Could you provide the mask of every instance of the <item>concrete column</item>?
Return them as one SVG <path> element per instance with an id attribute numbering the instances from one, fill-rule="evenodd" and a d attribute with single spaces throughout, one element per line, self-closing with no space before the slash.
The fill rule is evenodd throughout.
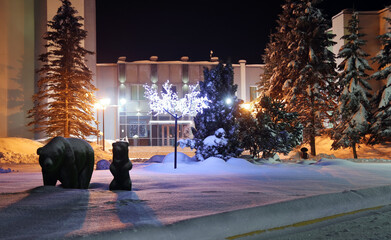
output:
<path id="1" fill-rule="evenodd" d="M 240 68 L 240 98 L 245 102 L 247 101 L 247 97 L 246 76 L 246 60 L 239 60 Z"/>

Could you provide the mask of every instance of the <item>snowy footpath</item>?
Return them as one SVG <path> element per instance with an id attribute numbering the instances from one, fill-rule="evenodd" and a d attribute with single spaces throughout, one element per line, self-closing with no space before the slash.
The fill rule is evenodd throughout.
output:
<path id="1" fill-rule="evenodd" d="M 383 234 L 373 239 L 391 239 L 391 209 L 391 163 L 358 163 L 337 159 L 329 160 L 323 159 L 315 165 L 297 164 L 271 164 L 255 165 L 241 159 L 231 159 L 227 162 L 217 159 L 209 159 L 201 163 L 181 162 L 175 170 L 170 162 L 164 163 L 136 164 L 130 172 L 133 184 L 133 191 L 109 191 L 108 186 L 113 177 L 108 170 L 94 171 L 89 190 L 65 189 L 58 187 L 43 187 L 41 172 L 13 172 L 0 174 L 0 239 L 55 239 L 72 238 L 95 239 L 263 239 L 371 239 L 359 237 L 359 225 L 363 232 L 368 231 L 371 222 L 377 225 L 374 231 Z M 354 219 L 354 225 L 344 226 L 340 221 Z M 336 225 L 332 230 L 326 228 Z"/>

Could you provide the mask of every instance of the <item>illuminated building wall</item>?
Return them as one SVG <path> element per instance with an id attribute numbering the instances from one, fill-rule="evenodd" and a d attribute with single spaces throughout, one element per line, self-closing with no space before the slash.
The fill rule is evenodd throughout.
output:
<path id="1" fill-rule="evenodd" d="M 205 61 L 191 62 L 188 57 L 182 57 L 180 61 L 158 61 L 157 56 L 153 56 L 148 60 L 142 61 L 126 62 L 126 57 L 120 57 L 117 63 L 111 64 L 97 64 L 97 86 L 99 90 L 97 94 L 98 99 L 111 98 L 111 105 L 105 111 L 105 131 L 106 139 L 128 139 L 131 145 L 136 146 L 158 146 L 173 145 L 174 141 L 174 119 L 168 115 L 162 115 L 154 117 L 149 115 L 149 103 L 144 97 L 144 84 L 150 85 L 155 84 L 160 92 L 163 85 L 168 79 L 180 98 L 186 93 L 188 85 L 193 85 L 203 80 L 203 67 L 210 68 L 218 64 L 218 61 Z M 257 93 L 251 92 L 251 87 L 255 88 L 258 81 L 263 70 L 263 65 L 259 64 L 247 64 L 242 59 L 239 64 L 233 64 L 234 72 L 234 81 L 238 86 L 237 97 L 246 101 L 250 101 L 251 93 L 254 95 Z M 186 117 L 179 120 L 178 138 L 184 138 L 191 137 L 191 133 L 190 128 L 192 124 L 192 118 Z M 99 123 L 103 120 L 101 111 L 98 116 Z M 123 105 L 120 104 L 121 99 L 125 99 L 127 104 Z M 99 127 L 102 132 L 102 123 Z"/>

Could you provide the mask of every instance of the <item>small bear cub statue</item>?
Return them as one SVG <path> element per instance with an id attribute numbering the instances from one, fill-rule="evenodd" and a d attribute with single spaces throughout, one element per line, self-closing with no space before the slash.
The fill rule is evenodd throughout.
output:
<path id="1" fill-rule="evenodd" d="M 113 160 L 110 166 L 110 170 L 114 178 L 110 184 L 109 189 L 112 190 L 127 190 L 131 191 L 132 185 L 130 177 L 129 172 L 132 168 L 132 164 L 128 156 L 128 152 L 129 142 L 116 142 L 112 144 Z"/>

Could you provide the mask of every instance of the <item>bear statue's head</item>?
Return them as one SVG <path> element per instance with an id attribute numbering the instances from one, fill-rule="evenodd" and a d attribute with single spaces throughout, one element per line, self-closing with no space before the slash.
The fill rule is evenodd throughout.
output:
<path id="1" fill-rule="evenodd" d="M 43 170 L 50 171 L 54 169 L 58 165 L 61 160 L 63 156 L 61 154 L 58 150 L 59 149 L 53 149 L 46 147 L 41 147 L 37 149 L 37 155 L 39 155 L 39 163 Z"/>
<path id="2" fill-rule="evenodd" d="M 129 143 L 127 142 L 116 142 L 112 144 L 113 160 L 114 162 L 118 162 L 127 161 L 129 160 L 128 154 L 129 150 L 128 151 Z"/>
<path id="3" fill-rule="evenodd" d="M 47 171 L 53 171 L 59 168 L 59 167 L 62 163 L 67 153 L 66 151 L 67 147 L 65 138 L 61 137 L 56 137 L 51 140 L 44 146 L 40 148 L 37 149 L 37 155 L 39 155 L 39 162 L 42 168 L 42 170 Z"/>

